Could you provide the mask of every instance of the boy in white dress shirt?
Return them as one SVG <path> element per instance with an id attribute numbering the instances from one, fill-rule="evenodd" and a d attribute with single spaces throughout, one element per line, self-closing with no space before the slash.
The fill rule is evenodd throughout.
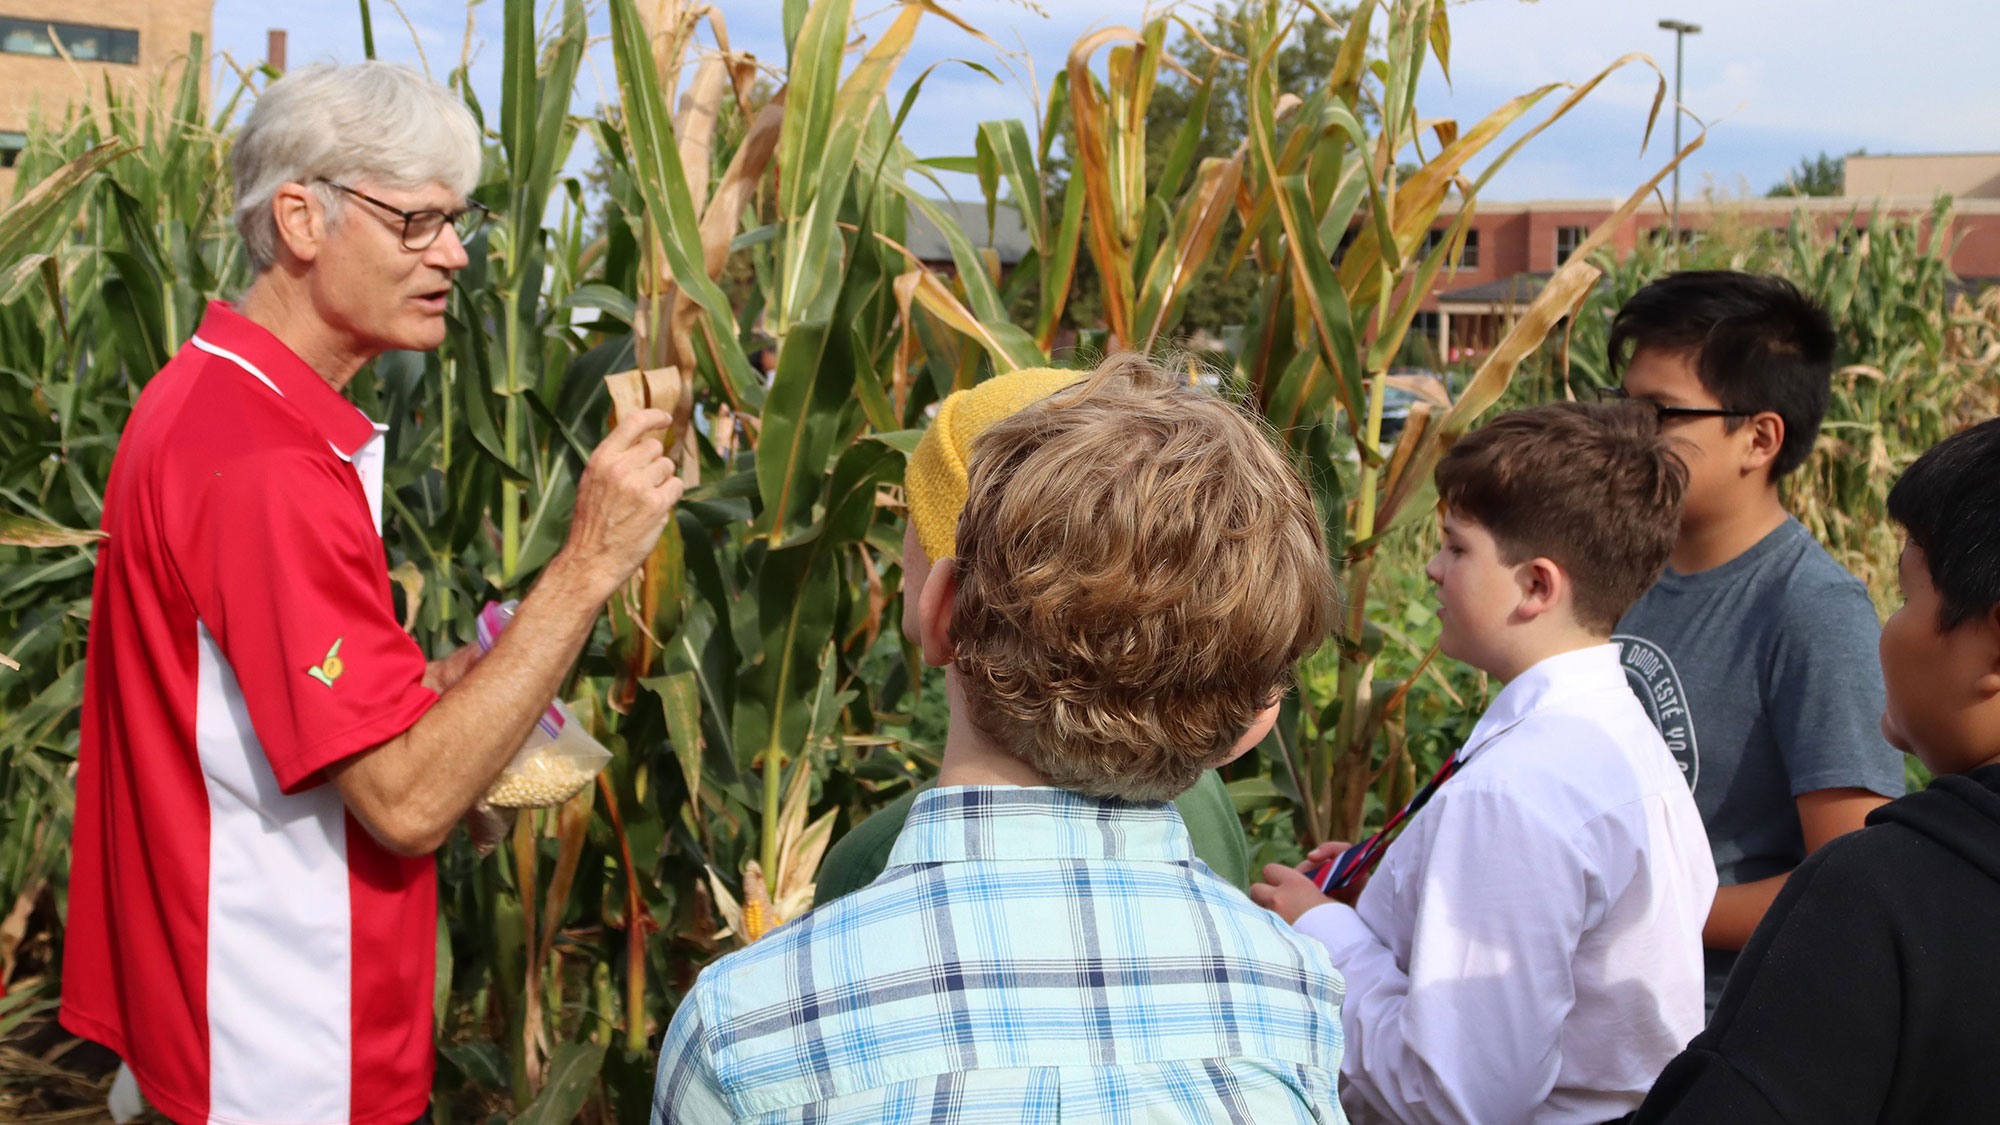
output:
<path id="1" fill-rule="evenodd" d="M 1371 875 L 1365 867 L 1329 897 L 1301 871 L 1271 864 L 1251 896 L 1325 944 L 1348 983 L 1341 1099 L 1354 1122 L 1594 1125 L 1631 1114 L 1665 1063 L 1701 1028 L 1703 1017 L 1702 927 L 1717 884 L 1704 829 L 1684 778 L 1627 682 L 1611 632 L 1622 614 L 1658 578 L 1674 539 L 1687 473 L 1644 406 L 1563 404 L 1507 413 L 1457 443 L 1435 474 L 1443 509 L 1443 545 L 1426 569 L 1438 592 L 1442 651 L 1505 682 L 1442 782 L 1427 789 Z M 1348 847 L 1331 843 L 1313 851 L 1308 871 Z"/>

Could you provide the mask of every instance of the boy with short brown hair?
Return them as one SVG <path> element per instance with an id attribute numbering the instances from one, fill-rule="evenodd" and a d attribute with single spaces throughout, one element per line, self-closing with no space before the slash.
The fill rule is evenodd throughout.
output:
<path id="1" fill-rule="evenodd" d="M 950 555 L 909 581 L 920 593 L 906 621 L 931 665 L 945 668 L 952 717 L 938 788 L 919 796 L 881 878 L 778 929 L 706 969 L 677 1011 L 659 1067 L 654 1120 L 961 1120 L 1345 1121 L 1336 1098 L 1342 985 L 1321 947 L 1292 933 L 1193 858 L 1185 828 L 1167 800 L 1262 739 L 1297 660 L 1319 642 L 1331 618 L 1331 577 L 1311 498 L 1252 418 L 1138 358 L 1115 358 L 1089 378 L 998 421 L 973 444 L 969 494 Z"/>
<path id="2" fill-rule="evenodd" d="M 978 442 L 967 505 L 959 521 L 949 631 L 969 723 L 1055 785 L 1078 793 L 1129 800 L 1164 800 L 1184 791 L 1225 755 L 1289 687 L 1292 666 L 1323 637 L 1331 621 L 1332 587 L 1320 526 L 1305 488 L 1259 426 L 1221 399 L 1175 385 L 1148 360 L 1128 352 L 1102 365 L 1085 392 L 1066 392 L 994 425 Z"/>
<path id="3" fill-rule="evenodd" d="M 1089 377 L 1088 371 L 1031 367 L 996 376 L 945 397 L 908 462 L 903 487 L 908 513 L 901 563 L 905 629 L 913 644 L 917 638 L 916 611 L 932 560 L 955 556 L 959 522 L 967 501 L 972 448 L 995 423 Z M 935 783 L 934 777 L 871 813 L 835 841 L 817 873 L 813 905 L 822 905 L 860 889 L 880 877 L 917 797 Z M 1196 856 L 1231 884 L 1245 890 L 1250 882 L 1249 846 L 1238 814 L 1220 774 L 1210 769 L 1173 801 L 1186 827 Z"/>
<path id="4" fill-rule="evenodd" d="M 1442 651 L 1505 682 L 1465 745 L 1395 823 L 1406 826 L 1391 848 L 1379 837 L 1364 846 L 1330 899 L 1302 873 L 1273 864 L 1252 895 L 1325 944 L 1348 981 L 1343 1099 L 1355 1122 L 1525 1122 L 1596 1125 L 1634 1110 L 1662 1064 L 1702 1025 L 1700 930 L 1716 881 L 1698 814 L 1664 743 L 1627 687 L 1610 634 L 1621 613 L 1654 581 L 1672 544 L 1686 474 L 1647 412 L 1634 406 L 1561 404 L 1505 414 L 1463 439 L 1443 457 L 1435 476 L 1444 511 L 1442 546 L 1426 570 L 1438 590 Z M 1330 859 L 1347 845 L 1316 848 L 1310 863 Z"/>

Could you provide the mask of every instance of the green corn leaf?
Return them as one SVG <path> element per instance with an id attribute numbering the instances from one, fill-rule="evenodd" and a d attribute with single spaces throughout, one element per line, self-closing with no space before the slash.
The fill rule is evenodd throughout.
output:
<path id="1" fill-rule="evenodd" d="M 978 175 L 978 158 L 974 156 L 941 156 L 918 159 L 915 163 L 918 167 L 969 175 Z"/>
<path id="2" fill-rule="evenodd" d="M 739 686 L 733 727 L 739 767 L 749 769 L 759 760 L 792 759 L 803 746 L 810 723 L 812 695 L 820 678 L 819 654 L 832 635 L 838 596 L 838 561 L 823 552 L 823 543 L 818 541 L 767 553 L 756 582 L 761 660 L 746 672 Z"/>
<path id="3" fill-rule="evenodd" d="M 120 157 L 136 151 L 136 147 L 112 139 L 96 145 L 40 182 L 0 213 L 0 269 L 4 269 L 47 235 L 52 225 L 74 200 L 77 194 L 95 174 Z"/>
<path id="4" fill-rule="evenodd" d="M 997 214 L 999 187 L 1001 174 L 999 160 L 994 151 L 992 139 L 982 124 L 975 137 L 975 174 L 980 186 L 984 209 L 985 228 L 984 238 L 990 244 L 993 239 Z"/>
<path id="5" fill-rule="evenodd" d="M 489 457 L 504 478 L 517 484 L 530 484 L 529 476 L 510 461 L 488 406 L 488 399 L 493 393 L 473 379 L 461 378 L 462 403 L 469 430 L 478 448 Z"/>
<path id="6" fill-rule="evenodd" d="M 1086 199 L 1086 188 L 1080 176 L 1071 176 L 1065 191 L 1061 221 L 1055 237 L 1054 254 L 1043 261 L 1042 306 L 1036 322 L 1035 337 L 1038 347 L 1045 350 L 1051 346 L 1062 310 L 1067 303 L 1074 277 Z"/>
<path id="7" fill-rule="evenodd" d="M 85 664 L 79 658 L 23 708 L 9 716 L 4 726 L 0 726 L 0 749 L 10 749 L 31 744 L 49 727 L 80 706 L 82 698 Z"/>
<path id="8" fill-rule="evenodd" d="M 724 292 L 707 276 L 697 215 L 684 173 L 670 113 L 654 67 L 649 38 L 632 0 L 611 0 L 610 9 L 614 52 L 627 129 L 633 178 L 678 286 L 702 309 L 697 340 L 707 365 L 725 384 L 739 408 L 762 411 L 764 392 L 740 345 L 733 310 Z M 792 107 L 788 98 L 785 122 L 791 121 Z"/>
<path id="9" fill-rule="evenodd" d="M 1035 162 L 1034 151 L 1023 123 L 1017 119 L 983 122 L 978 126 L 980 140 L 991 152 L 997 173 L 1005 177 L 1031 245 L 1039 254 L 1049 254 L 1050 248 L 1044 201 L 1046 194 L 1041 173 Z M 988 221 L 993 222 L 993 196 L 988 192 Z"/>
<path id="10" fill-rule="evenodd" d="M 700 729 L 701 711 L 701 692 L 697 674 L 691 669 L 640 681 L 660 698 L 675 756 L 680 766 L 691 803 L 698 807 L 703 775 Z"/>
<path id="11" fill-rule="evenodd" d="M 840 66 L 851 18 L 851 0 L 822 0 L 809 6 L 798 2 L 800 25 L 788 33 L 790 56 L 786 87 L 786 111 L 778 151 L 779 178 L 778 213 L 789 224 L 799 223 L 805 216 L 819 182 L 824 156 L 823 145 L 830 136 L 840 81 Z M 789 26 L 795 4 L 788 0 L 785 12 Z"/>
<path id="12" fill-rule="evenodd" d="M 536 60 L 539 45 L 534 25 L 535 7 L 533 0 L 505 0 L 503 11 L 503 45 L 500 126 L 502 148 L 506 155 L 510 182 L 522 186 L 528 182 L 534 158 L 535 122 L 533 103 L 537 91 Z"/>
<path id="13" fill-rule="evenodd" d="M 907 456 L 913 454 L 925 431 L 920 429 L 906 429 L 889 432 L 882 432 L 866 435 L 866 440 L 883 443 Z"/>
<path id="14" fill-rule="evenodd" d="M 1304 176 L 1284 176 L 1278 180 L 1277 207 L 1287 235 L 1289 257 L 1310 321 L 1310 326 L 1324 366 L 1334 378 L 1334 387 L 1351 420 L 1365 417 L 1362 382 L 1363 371 L 1357 335 L 1346 295 L 1331 264 L 1330 255 L 1318 239 L 1317 228 L 1309 213 L 1310 197 Z M 1302 403 L 1310 409 L 1311 399 Z"/>
<path id="15" fill-rule="evenodd" d="M 516 127 L 532 129 L 526 155 L 527 175 L 517 180 L 515 223 L 519 231 L 539 236 L 542 213 L 546 210 L 556 176 L 568 155 L 575 131 L 567 112 L 587 38 L 584 9 L 581 0 L 565 0 L 561 28 L 546 75 L 531 75 L 536 102 L 532 119 L 528 119 L 527 107 L 518 107 L 523 119 Z"/>
<path id="16" fill-rule="evenodd" d="M 576 1120 L 592 1090 L 603 1067 L 606 1049 L 603 1045 L 564 1042 L 555 1046 L 548 1061 L 544 1086 L 531 1104 L 513 1119 L 514 1125 L 567 1125 Z"/>
<path id="17" fill-rule="evenodd" d="M 844 244 L 836 221 L 844 187 L 854 173 L 854 159 L 866 125 L 884 97 L 891 74 L 907 52 L 924 10 L 920 4 L 905 4 L 890 27 L 884 30 L 836 92 L 821 131 L 799 138 L 793 129 L 813 127 L 831 74 L 816 66 L 808 76 L 793 75 L 793 83 L 809 82 L 801 92 L 811 105 L 795 120 L 788 100 L 779 163 L 781 213 L 793 220 L 783 239 L 774 331 L 782 337 L 797 323 L 820 323 L 834 311 L 844 270 L 839 263 Z M 846 10 L 845 0 L 826 0 L 812 9 L 800 42 L 825 31 L 817 22 L 823 11 Z M 804 148 L 809 138 L 812 145 L 809 158 Z M 788 153 L 800 163 L 786 163 Z"/>
<path id="18" fill-rule="evenodd" d="M 847 331 L 814 325 L 796 327 L 781 347 L 758 444 L 757 472 L 764 509 L 754 530 L 782 541 L 793 527 L 807 523 L 840 428 L 839 412 L 849 398 L 849 384 L 840 375 L 854 376 L 854 354 Z"/>
<path id="19" fill-rule="evenodd" d="M 1199 141 L 1206 129 L 1208 108 L 1212 97 L 1219 60 L 1212 60 L 1187 114 L 1176 133 L 1175 140 L 1152 192 L 1152 198 L 1165 202 L 1177 198 Z M 1159 236 L 1161 225 L 1150 208 L 1139 241 L 1138 259 L 1143 261 L 1151 258 Z"/>
<path id="20" fill-rule="evenodd" d="M 106 538 L 106 534 L 96 530 L 74 529 L 10 512 L 0 511 L 0 546 L 35 547 L 41 548 L 50 547 L 84 546 Z"/>
<path id="21" fill-rule="evenodd" d="M 560 302 L 557 307 L 563 309 L 590 308 L 606 312 L 629 326 L 636 319 L 637 313 L 636 301 L 631 295 L 607 284 L 594 282 L 579 286 Z"/>

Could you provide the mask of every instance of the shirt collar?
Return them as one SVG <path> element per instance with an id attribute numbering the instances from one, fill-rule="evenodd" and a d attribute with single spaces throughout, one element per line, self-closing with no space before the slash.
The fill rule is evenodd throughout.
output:
<path id="1" fill-rule="evenodd" d="M 1194 858 L 1187 830 L 1172 802 L 1140 803 L 1094 798 L 1053 787 L 954 786 L 931 789 L 918 797 L 886 863 L 890 866 L 969 861 L 1104 860 L 1187 862 Z"/>
<path id="2" fill-rule="evenodd" d="M 1608 690 L 1631 691 L 1620 661 L 1620 647 L 1614 642 L 1554 655 L 1539 661 L 1503 688 L 1479 720 L 1458 756 L 1466 761 L 1483 746 L 1541 710 L 1568 700 Z"/>
<path id="3" fill-rule="evenodd" d="M 304 416 L 341 457 L 350 460 L 385 427 L 379 427 L 268 330 L 250 320 L 224 301 L 211 302 L 190 345 L 237 365 L 275 391 Z"/>

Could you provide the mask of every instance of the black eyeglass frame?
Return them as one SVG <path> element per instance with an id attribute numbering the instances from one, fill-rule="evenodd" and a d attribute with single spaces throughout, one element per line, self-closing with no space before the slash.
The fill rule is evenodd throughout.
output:
<path id="1" fill-rule="evenodd" d="M 405 210 L 334 180 L 322 177 L 319 181 L 391 213 L 402 219 L 401 245 L 406 250 L 420 253 L 436 243 L 446 225 L 454 227 L 461 243 L 468 243 L 490 216 L 490 210 L 475 200 L 468 199 L 464 207 L 450 211 L 435 209 Z M 439 221 L 429 238 L 415 245 L 411 233 L 412 224 L 435 215 Z M 460 222 L 470 215 L 474 221 L 461 227 Z"/>
<path id="2" fill-rule="evenodd" d="M 1712 417 L 1727 418 L 1749 418 L 1760 412 L 1711 408 L 1696 408 L 1668 406 L 1651 400 L 1634 398 L 1626 393 L 1622 387 L 1603 387 L 1596 390 L 1598 401 L 1617 401 L 1640 402 L 1650 407 L 1655 411 L 1658 424 L 1665 425 L 1670 419 Z"/>

